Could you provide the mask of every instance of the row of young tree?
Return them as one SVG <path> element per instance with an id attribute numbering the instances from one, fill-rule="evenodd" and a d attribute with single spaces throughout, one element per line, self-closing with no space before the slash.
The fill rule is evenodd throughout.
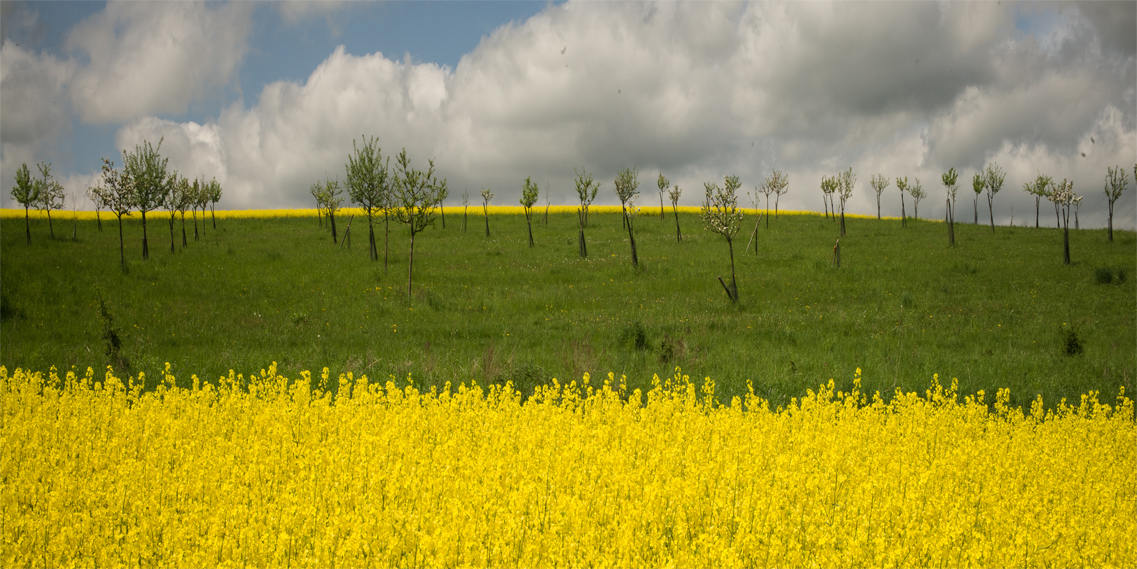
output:
<path id="1" fill-rule="evenodd" d="M 1077 228 L 1077 208 L 1084 197 L 1073 192 L 1073 181 L 1065 178 L 1060 182 L 1040 173 L 1036 179 L 1023 184 L 1023 190 L 1035 197 L 1036 207 L 1036 228 L 1039 227 L 1040 202 L 1044 197 L 1054 205 L 1058 225 L 1064 229 L 1064 263 L 1069 265 L 1069 223 L 1072 210 Z M 995 195 L 1003 188 L 1006 174 L 996 163 L 990 163 L 982 170 L 975 173 L 972 179 L 972 189 L 974 193 L 974 223 L 978 225 L 978 200 L 986 193 L 991 231 L 995 230 L 993 208 Z M 834 220 L 838 214 L 832 198 L 836 194 L 840 199 L 840 236 L 846 235 L 844 216 L 846 200 L 851 197 L 856 178 L 851 169 L 841 174 L 823 177 L 821 183 L 826 217 L 832 209 Z M 1113 222 L 1114 205 L 1128 186 L 1128 176 L 1124 167 L 1108 167 L 1104 189 L 1108 204 L 1108 241 L 1113 242 Z M 954 229 L 957 193 L 959 186 L 958 174 L 953 167 L 940 176 L 946 192 L 945 220 L 950 244 L 955 246 L 955 233 Z M 904 193 L 913 199 L 914 215 L 918 220 L 918 204 L 928 195 L 917 178 L 910 182 L 906 176 L 896 178 L 895 183 L 900 192 L 902 211 L 902 226 L 908 226 Z M 875 193 L 877 204 L 877 217 L 881 218 L 880 207 L 881 194 L 891 183 L 888 177 L 878 174 L 873 176 L 870 183 Z M 1137 181 L 1137 163 L 1132 170 Z"/>
<path id="2" fill-rule="evenodd" d="M 123 168 L 116 168 L 113 161 L 104 158 L 98 185 L 87 188 L 86 195 L 95 206 L 98 229 L 102 232 L 101 211 L 107 210 L 118 218 L 120 245 L 120 263 L 125 269 L 125 260 L 122 218 L 136 212 L 141 215 L 143 226 L 142 258 L 149 259 L 149 248 L 147 230 L 147 213 L 162 209 L 169 214 L 170 252 L 175 253 L 175 222 L 180 214 L 183 250 L 188 246 L 185 214 L 190 210 L 194 226 L 194 241 L 199 239 L 197 212 L 201 211 L 204 231 L 205 210 L 210 209 L 213 226 L 216 230 L 215 204 L 221 199 L 222 188 L 215 178 L 207 181 L 202 176 L 191 180 L 168 168 L 168 159 L 160 156 L 161 139 L 157 147 L 146 141 L 132 152 L 123 150 Z M 16 184 L 11 193 L 12 197 L 25 208 L 27 244 L 32 244 L 28 211 L 32 208 L 46 210 L 51 228 L 51 210 L 61 208 L 63 203 L 63 186 L 50 176 L 50 164 L 40 163 L 40 178 L 32 179 L 25 163 L 17 172 Z"/>

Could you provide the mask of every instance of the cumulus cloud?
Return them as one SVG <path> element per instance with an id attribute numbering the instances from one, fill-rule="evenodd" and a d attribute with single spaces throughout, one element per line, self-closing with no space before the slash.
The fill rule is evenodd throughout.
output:
<path id="1" fill-rule="evenodd" d="M 91 123 L 122 122 L 153 114 L 186 112 L 190 102 L 204 97 L 209 90 L 226 84 L 235 73 L 247 48 L 246 41 L 251 23 L 251 3 L 237 2 L 216 6 L 199 3 L 110 2 L 104 11 L 88 18 L 70 30 L 65 48 L 78 52 L 85 61 L 75 74 L 70 90 L 73 105 L 83 121 Z"/>
<path id="2" fill-rule="evenodd" d="M 606 182 L 602 195 L 611 193 L 611 180 L 620 167 L 638 165 L 643 193 L 653 196 L 655 173 L 661 170 L 686 190 L 686 203 L 699 203 L 702 183 L 737 173 L 752 188 L 774 167 L 790 172 L 790 189 L 781 207 L 820 210 L 819 178 L 852 166 L 861 178 L 849 210 L 875 213 L 875 197 L 867 183 L 873 173 L 919 177 L 932 197 L 920 210 L 923 217 L 943 216 L 940 173 L 953 166 L 966 175 L 995 159 L 1009 172 L 1005 190 L 997 199 L 996 220 L 1005 220 L 1013 203 L 1017 217 L 1033 200 L 1018 188 L 1039 172 L 1076 179 L 1076 187 L 1097 192 L 1107 166 L 1135 161 L 1135 55 L 1125 33 L 1095 11 L 1103 7 L 969 3 L 568 3 L 550 7 L 525 22 L 504 26 L 486 38 L 453 68 L 337 49 L 303 83 L 279 82 L 266 86 L 253 106 L 234 104 L 206 125 L 142 118 L 129 123 L 117 136 L 121 147 L 164 136 L 172 164 L 223 180 L 226 207 L 282 207 L 308 204 L 307 186 L 326 175 L 340 176 L 354 137 L 375 135 L 389 156 L 405 146 L 418 164 L 433 156 L 453 190 L 494 187 L 498 203 L 515 203 L 526 175 L 553 189 L 553 202 L 572 203 L 572 169 L 584 166 Z M 899 197 L 885 194 L 884 214 L 899 214 Z M 1020 29 L 1030 19 L 1047 22 L 1047 30 Z"/>
<path id="3" fill-rule="evenodd" d="M 0 50 L 0 106 L 3 110 L 3 119 L 0 123 L 0 154 L 2 158 L 2 172 L 15 172 L 21 163 L 32 163 L 58 158 L 59 143 L 71 132 L 71 120 L 67 113 L 66 98 L 67 84 L 74 71 L 73 63 L 45 54 L 37 54 L 20 47 L 10 40 L 5 40 Z"/>

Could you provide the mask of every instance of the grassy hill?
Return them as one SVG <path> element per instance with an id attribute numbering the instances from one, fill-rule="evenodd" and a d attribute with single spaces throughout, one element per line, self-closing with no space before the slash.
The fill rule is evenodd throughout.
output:
<path id="1" fill-rule="evenodd" d="M 535 217 L 535 247 L 530 249 L 523 215 L 491 213 L 488 239 L 480 209 L 471 208 L 466 233 L 461 231 L 461 213 L 450 207 L 445 230 L 439 223 L 416 238 L 413 296 L 406 297 L 409 237 L 404 226 L 391 224 L 389 265 L 384 271 L 382 223 L 376 226 L 381 260 L 368 260 L 365 218 L 353 218 L 351 248 L 337 246 L 315 217 L 222 218 L 187 248 L 170 253 L 169 227 L 163 214 L 149 217 L 150 261 L 141 260 L 141 220 L 125 220 L 127 272 L 120 271 L 117 227 L 112 217 L 99 232 L 94 221 L 56 214 L 54 241 L 44 220 L 32 219 L 33 244 L 25 245 L 23 212 L 6 211 L 0 229 L 0 365 L 38 369 L 116 365 L 106 356 L 99 296 L 103 298 L 130 374 L 145 372 L 151 387 L 167 361 L 180 381 L 258 371 L 277 360 L 282 374 L 295 378 L 301 369 L 414 380 L 417 385 L 512 381 L 525 391 L 538 382 L 624 374 L 630 387 L 650 387 L 652 374 L 670 375 L 677 365 L 693 377 L 712 377 L 722 401 L 752 388 L 776 406 L 831 378 L 850 386 L 855 368 L 862 368 L 864 389 L 923 391 L 937 372 L 945 385 L 957 377 L 962 393 L 1009 387 L 1014 404 L 1042 395 L 1049 405 L 1097 389 L 1107 401 L 1123 386 L 1132 394 L 1137 372 L 1137 236 L 1121 230 L 1110 245 L 1103 230 L 1071 231 L 1072 265 L 1062 266 L 1062 233 L 1053 229 L 959 225 L 956 248 L 950 248 L 942 222 L 848 218 L 839 270 L 830 263 L 839 224 L 818 215 L 782 215 L 759 228 L 756 250 L 743 251 L 755 218 L 749 215 L 734 245 L 741 303 L 731 305 L 716 278 L 730 275 L 726 240 L 706 232 L 693 210 L 679 214 L 685 241 L 676 243 L 674 217 L 645 214 L 634 220 L 641 269 L 632 270 L 627 234 L 617 213 L 593 213 L 586 235 L 590 258 L 578 257 L 576 214 L 561 211 Z"/>

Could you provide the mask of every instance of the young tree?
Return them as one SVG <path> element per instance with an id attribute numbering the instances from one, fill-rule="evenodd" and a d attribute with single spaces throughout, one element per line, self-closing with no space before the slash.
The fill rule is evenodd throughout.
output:
<path id="1" fill-rule="evenodd" d="M 167 164 L 168 160 L 161 157 L 159 153 L 163 138 L 155 148 L 148 141 L 144 141 L 143 145 L 137 146 L 134 152 L 123 151 L 124 159 L 124 170 L 133 182 L 134 208 L 141 213 L 143 224 L 143 259 L 148 259 L 148 250 L 146 213 L 160 207 L 165 200 L 165 193 L 169 191 Z"/>
<path id="2" fill-rule="evenodd" d="M 904 199 L 904 193 L 909 191 L 909 183 L 906 176 L 902 178 L 898 176 L 895 180 L 896 185 L 901 194 L 902 210 L 902 227 L 906 227 L 906 213 Z"/>
<path id="3" fill-rule="evenodd" d="M 1113 243 L 1113 233 L 1112 222 L 1114 211 L 1114 204 L 1120 197 L 1127 187 L 1128 182 L 1127 177 L 1127 172 L 1120 166 L 1115 167 L 1109 167 L 1106 179 L 1105 192 L 1108 202 L 1108 238 L 1109 242 Z M 1137 182 L 1137 166 L 1135 166 L 1135 182 Z"/>
<path id="4" fill-rule="evenodd" d="M 349 161 L 346 167 L 346 184 L 349 196 L 352 202 L 361 206 L 367 215 L 369 228 L 369 258 L 374 261 L 379 260 L 373 225 L 374 215 L 384 207 L 389 200 L 390 184 L 388 178 L 389 160 L 384 164 L 380 148 L 373 137 L 369 140 L 364 137 L 362 149 L 353 142 L 354 155 L 349 155 Z"/>
<path id="5" fill-rule="evenodd" d="M 955 243 L 954 228 L 954 212 L 956 196 L 958 189 L 958 174 L 953 167 L 941 176 L 941 180 L 947 192 L 946 211 L 946 217 L 948 224 L 949 241 L 950 245 L 954 247 Z"/>
<path id="6" fill-rule="evenodd" d="M 494 196 L 491 190 L 487 188 L 482 188 L 481 195 L 483 198 L 483 209 L 485 221 L 486 237 L 490 237 L 490 228 L 488 220 L 488 205 Z"/>
<path id="7" fill-rule="evenodd" d="M 881 219 L 881 211 L 880 200 L 882 193 L 890 184 L 889 178 L 885 177 L 881 174 L 877 174 L 872 176 L 870 183 L 871 186 L 874 190 L 876 195 L 878 214 L 878 220 Z"/>
<path id="8" fill-rule="evenodd" d="M 921 200 L 927 196 L 927 192 L 922 189 L 922 186 L 918 178 L 914 178 L 913 182 L 910 186 L 908 190 L 914 201 L 914 218 L 919 220 L 918 213 L 918 205 Z"/>
<path id="9" fill-rule="evenodd" d="M 124 242 L 122 224 L 122 217 L 130 215 L 134 205 L 134 183 L 128 171 L 115 169 L 113 162 L 103 158 L 102 173 L 102 184 L 97 195 L 103 208 L 113 213 L 118 220 L 120 239 L 120 266 L 125 272 Z"/>
<path id="10" fill-rule="evenodd" d="M 772 183 L 774 187 L 775 201 L 775 217 L 778 216 L 780 196 L 788 192 L 788 174 L 782 172 L 778 170 L 774 170 L 771 177 L 767 179 L 767 183 Z"/>
<path id="11" fill-rule="evenodd" d="M 324 206 L 325 197 L 323 191 L 323 185 L 321 182 L 317 182 L 310 187 L 310 193 L 316 202 L 317 216 L 321 229 L 323 226 L 325 204 Z"/>
<path id="12" fill-rule="evenodd" d="M 209 191 L 208 194 L 209 198 L 212 223 L 214 229 L 216 229 L 215 204 L 219 201 L 222 195 L 222 188 L 219 182 L 214 177 L 208 184 Z"/>
<path id="13" fill-rule="evenodd" d="M 40 162 L 37 166 L 40 173 L 40 178 L 33 181 L 33 184 L 39 188 L 37 204 L 39 208 L 46 211 L 49 223 L 49 229 L 52 240 L 54 236 L 51 214 L 51 210 L 60 209 L 64 206 L 65 198 L 64 188 L 52 175 L 50 171 L 51 163 Z"/>
<path id="14" fill-rule="evenodd" d="M 162 206 L 169 214 L 169 227 L 171 242 L 171 254 L 175 253 L 175 237 L 174 226 L 178 211 L 183 209 L 187 194 L 191 191 L 191 187 L 187 178 L 180 176 L 176 170 L 171 173 L 170 180 L 172 184 L 170 190 L 166 193 L 164 202 Z M 184 228 L 184 220 L 183 223 L 183 250 L 186 246 Z"/>
<path id="15" fill-rule="evenodd" d="M 664 207 L 663 196 L 665 191 L 669 186 L 670 182 L 660 171 L 657 181 L 657 185 L 659 189 L 661 206 L 660 210 L 661 214 L 661 221 L 664 221 L 665 218 L 664 213 Z"/>
<path id="16" fill-rule="evenodd" d="M 677 232 L 677 242 L 682 243 L 682 237 L 677 210 L 677 203 L 681 196 L 682 190 L 676 184 L 669 192 L 669 197 L 673 206 L 673 211 L 675 219 Z"/>
<path id="17" fill-rule="evenodd" d="M 1024 183 L 1022 188 L 1029 194 L 1035 197 L 1036 205 L 1036 228 L 1040 227 L 1039 222 L 1040 202 L 1041 198 L 1046 197 L 1050 191 L 1053 180 L 1048 176 L 1042 175 L 1040 172 L 1036 180 Z"/>
<path id="18" fill-rule="evenodd" d="M 204 181 L 204 177 L 201 177 L 196 190 L 192 195 L 194 199 L 194 206 L 202 211 L 202 223 L 201 232 L 203 237 L 206 227 L 204 214 L 211 200 L 210 184 Z M 196 216 L 195 219 L 195 240 L 197 240 L 196 231 Z"/>
<path id="19" fill-rule="evenodd" d="M 987 194 L 991 227 L 992 232 L 994 232 L 993 214 L 993 201 L 994 195 L 1000 191 L 1003 185 L 1005 177 L 1005 173 L 996 163 L 991 163 L 986 167 L 984 175 L 984 185 L 987 190 Z"/>
<path id="20" fill-rule="evenodd" d="M 574 173 L 576 173 L 576 189 L 580 202 L 580 207 L 583 212 L 583 225 L 587 227 L 589 209 L 590 205 L 597 195 L 600 185 L 599 183 L 594 183 L 593 176 L 584 169 L 580 172 L 576 172 L 574 167 Z"/>
<path id="21" fill-rule="evenodd" d="M 975 194 L 973 206 L 974 206 L 974 224 L 978 225 L 977 208 L 978 199 L 983 192 L 985 187 L 986 181 L 982 173 L 983 172 L 977 172 L 973 177 L 972 181 L 973 185 L 973 190 Z"/>
<path id="22" fill-rule="evenodd" d="M 841 200 L 840 236 L 845 236 L 846 232 L 845 217 L 845 206 L 847 199 L 851 198 L 856 181 L 855 175 L 850 167 L 846 172 L 842 172 L 838 177 L 837 186 L 836 190 Z"/>
<path id="23" fill-rule="evenodd" d="M 444 183 L 440 189 L 440 193 L 438 197 L 438 201 L 437 204 L 439 208 L 442 229 L 446 228 L 445 224 L 444 205 L 444 200 L 448 197 L 449 193 L 448 189 Z"/>
<path id="24" fill-rule="evenodd" d="M 1064 265 L 1071 264 L 1069 242 L 1069 232 L 1068 230 L 1070 210 L 1071 206 L 1081 201 L 1081 196 L 1077 196 L 1073 191 L 1073 181 L 1064 179 L 1063 182 L 1056 184 L 1053 192 L 1054 196 L 1054 201 L 1062 207 L 1062 211 L 1064 235 Z"/>
<path id="25" fill-rule="evenodd" d="M 192 200 L 193 186 L 181 188 L 182 195 L 175 201 L 181 222 L 181 229 L 183 240 L 183 249 L 188 248 L 188 242 L 186 228 L 185 211 L 192 206 Z M 200 186 L 200 179 L 195 179 L 194 183 Z"/>
<path id="26" fill-rule="evenodd" d="M 621 202 L 624 224 L 628 231 L 631 248 L 633 268 L 638 268 L 638 260 L 632 224 L 632 219 L 635 214 L 634 200 L 639 196 L 637 178 L 639 169 L 634 167 L 631 169 L 625 168 L 619 171 L 615 181 L 615 191 Z"/>
<path id="27" fill-rule="evenodd" d="M 27 245 L 31 245 L 29 208 L 34 206 L 39 201 L 40 186 L 32 181 L 29 170 L 25 162 L 16 172 L 16 184 L 11 191 L 11 197 L 25 208 L 25 218 Z"/>
<path id="28" fill-rule="evenodd" d="M 325 198 L 324 205 L 329 218 L 334 243 L 338 243 L 338 235 L 335 222 L 335 215 L 341 207 L 343 201 L 342 190 L 337 179 L 326 179 L 323 185 L 323 190 Z"/>
<path id="29" fill-rule="evenodd" d="M 412 168 L 404 147 L 397 158 L 395 181 L 396 192 L 394 201 L 396 218 L 409 226 L 411 235 L 408 275 L 408 298 L 412 293 L 414 243 L 415 235 L 434 223 L 433 210 L 446 186 L 446 180 L 439 181 L 436 177 L 433 159 L 429 160 L 426 172 Z"/>
<path id="30" fill-rule="evenodd" d="M 776 189 L 770 185 L 770 179 L 766 178 L 759 191 L 765 195 L 766 203 L 765 213 L 766 227 L 769 230 L 769 197 Z"/>
<path id="31" fill-rule="evenodd" d="M 737 176 L 725 176 L 724 185 L 721 189 L 715 183 L 705 183 L 705 200 L 701 211 L 701 215 L 707 230 L 724 236 L 728 243 L 732 269 L 731 282 L 729 287 L 720 276 L 718 280 L 725 290 L 731 302 L 737 303 L 739 298 L 737 286 L 732 240 L 740 227 L 743 214 L 737 210 L 737 190 L 741 185 Z"/>
<path id="32" fill-rule="evenodd" d="M 523 206 L 525 217 L 527 222 L 529 237 L 529 247 L 533 249 L 534 243 L 531 227 L 532 206 L 538 201 L 539 187 L 532 182 L 530 177 L 527 177 L 523 185 L 523 192 L 519 202 Z"/>
<path id="33" fill-rule="evenodd" d="M 101 210 L 102 208 L 101 201 L 97 199 L 98 190 L 98 186 L 94 186 L 92 187 L 88 187 L 85 193 L 86 197 L 91 201 L 95 208 L 96 212 L 97 223 L 98 231 L 102 232 L 101 217 Z"/>
<path id="34" fill-rule="evenodd" d="M 467 223 L 469 200 L 468 190 L 464 188 L 463 195 L 463 217 L 462 232 L 466 232 L 467 227 Z"/>
<path id="35" fill-rule="evenodd" d="M 584 229 L 587 224 L 587 214 L 589 205 L 595 197 L 599 184 L 595 183 L 592 175 L 587 173 L 586 169 L 581 172 L 577 172 L 574 168 L 574 173 L 576 173 L 575 186 L 580 202 L 580 206 L 578 209 L 578 246 L 580 257 L 587 258 L 587 247 L 585 238 Z"/>
<path id="36" fill-rule="evenodd" d="M 821 182 L 820 187 L 823 194 L 823 205 L 826 219 L 829 219 L 829 197 L 832 191 L 831 185 L 829 182 L 829 177 L 823 176 Z"/>
<path id="37" fill-rule="evenodd" d="M 753 192 L 746 192 L 749 198 L 756 216 L 755 224 L 746 247 L 743 251 L 749 251 L 751 242 L 753 243 L 755 255 L 759 254 L 758 253 L 757 235 L 763 217 L 760 210 L 761 202 L 761 190 L 755 186 Z M 825 191 L 826 183 L 823 178 L 822 185 L 823 192 Z M 828 208 L 827 202 L 825 207 Z"/>

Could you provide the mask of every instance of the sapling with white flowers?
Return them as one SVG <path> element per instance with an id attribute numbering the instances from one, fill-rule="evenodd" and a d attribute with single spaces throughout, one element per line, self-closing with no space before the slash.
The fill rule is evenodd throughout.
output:
<path id="1" fill-rule="evenodd" d="M 707 230 L 724 236 L 728 243 L 732 272 L 730 285 L 726 284 L 721 276 L 717 278 L 725 290 L 731 302 L 737 303 L 739 298 L 737 286 L 732 240 L 741 225 L 742 215 L 737 206 L 737 191 L 741 184 L 737 176 L 726 176 L 722 188 L 715 183 L 704 183 L 705 189 L 705 198 L 701 212 L 701 216 Z"/>

